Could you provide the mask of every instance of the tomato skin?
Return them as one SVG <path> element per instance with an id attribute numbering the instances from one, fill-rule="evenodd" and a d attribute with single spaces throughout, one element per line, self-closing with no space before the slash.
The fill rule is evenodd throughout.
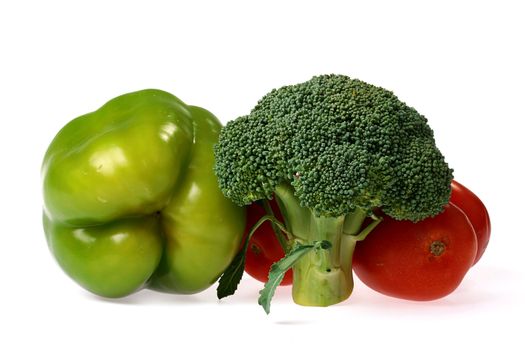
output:
<path id="1" fill-rule="evenodd" d="M 466 214 L 474 229 L 477 237 L 478 245 L 477 253 L 473 265 L 478 262 L 485 251 L 489 242 L 491 230 L 491 225 L 488 212 L 482 201 L 471 191 L 463 185 L 453 179 L 452 184 L 452 192 L 450 201 L 461 209 Z"/>
<path id="2" fill-rule="evenodd" d="M 443 213 L 416 223 L 404 220 L 398 221 L 386 216 L 381 224 L 372 231 L 366 239 L 358 243 L 355 250 L 353 261 L 353 267 L 354 271 L 361 281 L 371 288 L 383 294 L 404 299 L 420 301 L 433 300 L 446 296 L 456 289 L 474 261 L 477 250 L 477 242 L 475 232 L 466 215 L 455 204 L 448 204 Z"/>
<path id="3" fill-rule="evenodd" d="M 275 235 L 270 221 L 267 221 L 259 227 L 250 240 L 246 256 L 245 270 L 249 275 L 258 280 L 265 283 L 268 279 L 268 275 L 271 265 L 282 258 L 285 254 L 280 244 Z M 262 216 L 266 215 L 264 208 L 259 203 L 255 202 L 248 207 L 247 214 L 246 235 Z M 290 285 L 293 281 L 293 274 L 291 268 L 285 275 L 280 285 Z M 274 201 L 271 201 L 271 205 L 277 218 L 282 222 L 282 218 L 278 214 L 278 209 Z"/>

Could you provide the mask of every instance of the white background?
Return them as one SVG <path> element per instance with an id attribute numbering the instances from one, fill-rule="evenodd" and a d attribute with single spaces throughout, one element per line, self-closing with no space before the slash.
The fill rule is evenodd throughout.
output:
<path id="1" fill-rule="evenodd" d="M 525 82 L 524 55 L 525 13 L 517 1 L 317 1 L 162 1 L 22 1 L 3 1 L 0 6 L 0 119 L 1 185 L 0 266 L 0 349 L 11 349 L 52 347 L 56 349 L 159 348 L 349 348 L 474 348 L 481 345 L 523 349 L 524 282 L 523 173 Z M 247 113 L 270 88 L 303 81 L 322 73 L 343 73 L 389 89 L 428 118 L 438 144 L 459 180 L 478 194 L 487 205 L 493 224 L 492 238 L 484 258 L 470 270 L 460 287 L 451 295 L 439 301 L 422 303 L 402 301 L 377 294 L 357 281 L 353 297 L 339 305 L 326 308 L 309 308 L 293 305 L 288 287 L 278 290 L 270 317 L 256 304 L 260 284 L 245 276 L 236 296 L 216 302 L 214 288 L 193 296 L 179 296 L 143 291 L 121 300 L 104 300 L 82 290 L 58 268 L 47 248 L 41 224 L 40 166 L 45 149 L 58 130 L 72 118 L 96 109 L 112 97 L 143 88 L 165 89 L 188 103 L 208 108 L 224 122 Z"/>

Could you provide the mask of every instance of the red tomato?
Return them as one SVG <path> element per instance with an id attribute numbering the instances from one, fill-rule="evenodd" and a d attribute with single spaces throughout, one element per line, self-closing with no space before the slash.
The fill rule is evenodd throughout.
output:
<path id="1" fill-rule="evenodd" d="M 353 261 L 353 269 L 361 281 L 371 288 L 383 294 L 399 298 L 421 301 L 437 299 L 446 296 L 457 288 L 474 261 L 477 250 L 477 244 L 475 232 L 466 215 L 453 204 L 448 204 L 442 214 L 414 223 L 406 220 L 398 221 L 384 215 L 383 221 L 369 235 L 366 239 L 358 243 L 355 250 Z"/>
<path id="2" fill-rule="evenodd" d="M 271 221 L 265 221 L 253 235 L 250 241 L 246 255 L 246 259 L 245 270 L 249 275 L 262 282 L 268 281 L 268 275 L 271 265 L 282 258 L 285 254 L 276 237 L 271 225 Z M 259 203 L 253 203 L 248 207 L 248 211 L 246 229 L 247 234 L 260 218 L 266 214 L 264 209 Z M 293 278 L 291 268 L 285 275 L 280 285 L 291 285 Z M 282 221 L 278 214 L 278 208 L 272 200 L 272 208 L 282 223 Z"/>
<path id="3" fill-rule="evenodd" d="M 452 192 L 450 201 L 461 209 L 466 214 L 474 229 L 477 237 L 478 245 L 477 253 L 473 265 L 478 262 L 486 249 L 490 239 L 491 227 L 490 219 L 486 208 L 481 200 L 476 195 L 463 185 L 453 180 L 452 183 Z"/>

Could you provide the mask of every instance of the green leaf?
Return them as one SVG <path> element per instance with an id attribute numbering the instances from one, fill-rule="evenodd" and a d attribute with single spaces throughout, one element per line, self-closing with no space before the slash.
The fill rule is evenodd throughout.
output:
<path id="1" fill-rule="evenodd" d="M 244 272 L 245 262 L 245 251 L 241 249 L 234 258 L 231 263 L 224 272 L 220 278 L 217 289 L 217 297 L 220 299 L 234 294 L 242 277 Z"/>
<path id="2" fill-rule="evenodd" d="M 265 215 L 258 220 L 256 224 L 252 227 L 245 240 L 241 249 L 234 258 L 230 264 L 223 273 L 218 282 L 217 293 L 217 297 L 220 299 L 234 294 L 242 278 L 244 272 L 247 249 L 251 238 L 255 232 L 265 221 L 269 220 L 280 224 L 276 218 L 271 215 Z"/>
<path id="3" fill-rule="evenodd" d="M 316 242 L 307 245 L 297 244 L 280 260 L 271 265 L 268 280 L 260 292 L 260 296 L 258 300 L 259 305 L 261 305 L 267 314 L 269 314 L 271 301 L 277 288 L 283 279 L 285 274 L 295 263 L 309 252 L 315 249 L 328 249 L 331 247 L 331 243 L 325 240 L 324 241 Z"/>

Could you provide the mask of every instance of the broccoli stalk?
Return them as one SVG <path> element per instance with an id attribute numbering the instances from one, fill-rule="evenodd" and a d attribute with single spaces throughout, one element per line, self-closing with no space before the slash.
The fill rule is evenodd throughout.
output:
<path id="1" fill-rule="evenodd" d="M 364 222 L 367 217 L 367 213 L 359 208 L 350 213 L 336 217 L 317 216 L 308 208 L 302 207 L 293 193 L 293 189 L 288 185 L 280 185 L 275 188 L 275 193 L 280 210 L 285 220 L 285 224 L 289 231 L 293 232 L 295 243 L 306 244 L 317 241 L 326 241 L 330 243 L 331 249 L 311 251 L 293 266 L 294 276 L 292 293 L 294 301 L 301 305 L 311 305 L 326 306 L 338 303 L 348 298 L 353 290 L 353 278 L 351 266 L 353 253 L 357 242 L 365 238 L 382 219 L 374 217 L 373 221 L 363 229 L 362 228 Z"/>
<path id="2" fill-rule="evenodd" d="M 337 303 L 349 297 L 353 289 L 352 268 L 352 256 L 357 242 L 365 238 L 381 220 L 373 214 L 379 208 L 383 214 L 398 219 L 417 221 L 440 213 L 450 198 L 452 173 L 435 143 L 432 131 L 424 117 L 401 101 L 390 91 L 341 75 L 322 75 L 300 84 L 287 86 L 271 91 L 259 101 L 250 114 L 231 121 L 222 129 L 215 151 L 216 161 L 215 170 L 223 193 L 239 205 L 247 205 L 257 200 L 276 198 L 283 217 L 287 234 L 292 237 L 287 253 L 297 256 L 285 258 L 283 266 L 292 266 L 294 273 L 292 294 L 295 302 L 302 305 L 325 306 Z M 269 274 L 278 280 L 279 268 L 272 268 Z M 269 216 L 276 226 L 283 227 L 273 216 Z M 366 228 L 363 224 L 368 217 L 373 218 Z"/>

